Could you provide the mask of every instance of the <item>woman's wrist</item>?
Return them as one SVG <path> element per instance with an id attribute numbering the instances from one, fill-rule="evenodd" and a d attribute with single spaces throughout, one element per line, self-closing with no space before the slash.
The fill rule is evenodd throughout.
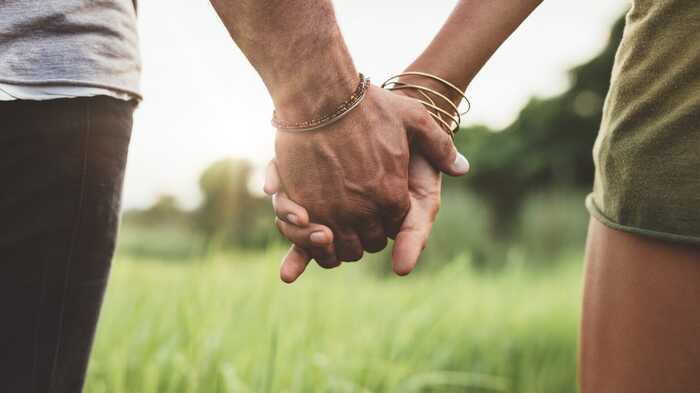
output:
<path id="1" fill-rule="evenodd" d="M 464 79 L 468 76 L 474 75 L 462 66 L 455 65 L 451 67 L 449 65 L 437 64 L 431 61 L 427 61 L 421 56 L 403 72 L 422 72 L 435 75 L 451 83 L 463 92 L 465 91 L 472 78 Z M 443 83 L 436 80 L 409 75 L 400 79 L 405 82 L 410 83 L 420 80 L 421 84 L 432 89 L 434 89 L 450 98 L 455 103 L 461 100 L 461 96 Z M 457 70 L 451 70 L 451 68 L 460 68 Z"/>
<path id="2" fill-rule="evenodd" d="M 459 106 L 463 99 L 463 95 L 461 95 L 454 89 L 443 83 L 435 79 L 425 77 L 417 75 L 402 75 L 398 80 L 402 83 L 417 85 L 433 90 L 448 98 L 455 106 Z M 458 80 L 451 80 L 447 73 L 438 71 L 436 73 L 436 67 L 425 66 L 418 68 L 415 64 L 407 68 L 405 72 L 421 72 L 435 75 L 455 85 L 463 93 L 466 89 L 466 83 Z M 454 106 L 453 106 L 441 99 L 435 99 L 435 104 L 442 109 L 448 112 L 455 114 Z M 414 89 L 406 89 L 405 94 L 414 98 L 421 100 L 423 97 L 420 92 Z"/>

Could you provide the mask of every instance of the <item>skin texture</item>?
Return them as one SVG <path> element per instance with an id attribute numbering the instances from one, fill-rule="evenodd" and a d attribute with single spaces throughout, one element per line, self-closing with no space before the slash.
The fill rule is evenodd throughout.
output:
<path id="1" fill-rule="evenodd" d="M 406 70 L 428 72 L 439 76 L 453 83 L 463 90 L 500 45 L 542 1 L 536 0 L 520 1 L 516 2 L 501 0 L 484 2 L 479 0 L 462 0 L 457 5 L 451 15 L 428 47 Z M 292 228 L 301 224 L 289 222 L 290 225 L 277 225 L 283 235 L 302 250 L 292 249 L 290 253 L 283 261 L 283 266 L 288 263 L 294 266 L 306 265 L 304 259 L 308 256 L 318 256 L 324 260 L 334 260 L 331 249 L 326 246 L 316 247 L 308 245 L 308 236 L 319 228 L 304 228 L 305 220 L 301 226 L 302 230 Z M 449 98 L 455 103 L 459 102 L 460 96 L 440 83 L 427 79 L 408 76 L 400 80 L 404 82 L 419 84 L 436 90 Z M 419 143 L 413 147 L 413 153 L 432 155 Z M 409 90 L 398 90 L 396 94 L 416 98 L 420 96 Z M 437 99 L 436 103 L 443 109 L 450 111 L 450 105 Z M 433 199 L 434 206 L 427 210 L 438 211 L 439 197 Z M 316 258 L 323 267 L 335 267 L 337 263 L 327 264 Z M 420 223 L 427 228 L 431 227 L 433 220 L 427 220 Z M 414 258 L 407 258 L 406 266 L 415 266 Z M 309 208 L 301 198 L 295 198 L 301 205 Z M 396 271 L 406 275 L 411 269 Z M 285 214 L 277 214 L 281 220 L 285 220 Z M 437 124 L 433 119 L 425 119 L 426 122 Z M 323 223 L 312 217 L 314 224 Z M 420 179 L 413 183 L 427 183 Z M 395 269 L 398 261 L 394 258 Z M 425 173 L 419 170 L 412 173 Z M 425 237 L 430 233 L 429 228 Z"/>
<path id="2" fill-rule="evenodd" d="M 364 250 L 377 251 L 385 247 L 387 236 L 395 236 L 409 208 L 410 200 L 408 192 L 409 142 L 419 144 L 425 155 L 435 167 L 451 175 L 464 175 L 469 168 L 465 160 L 457 161 L 458 155 L 451 140 L 430 118 L 418 103 L 372 86 L 360 105 L 341 120 L 317 131 L 303 132 L 278 131 L 276 140 L 277 167 L 289 198 L 306 207 L 312 220 L 330 227 L 334 233 L 334 255 L 318 262 L 329 267 L 337 262 L 330 260 L 353 261 L 360 259 Z M 234 40 L 263 79 L 275 105 L 276 115 L 283 122 L 290 123 L 314 119 L 331 112 L 351 95 L 359 82 L 358 75 L 338 28 L 330 0 L 211 0 L 213 5 Z"/>
<path id="3" fill-rule="evenodd" d="M 419 140 L 427 153 L 438 162 L 442 161 L 444 169 L 452 173 L 449 169 L 456 156 L 451 140 L 416 101 L 378 88 L 372 88 L 363 104 L 341 121 L 315 132 L 304 133 L 292 132 L 279 132 L 277 138 L 277 165 L 284 188 L 289 198 L 305 206 L 311 221 L 328 226 L 333 232 L 337 260 L 353 261 L 361 259 L 363 249 L 372 252 L 380 251 L 387 245 L 387 236 L 395 237 L 410 207 L 409 186 L 409 143 Z M 354 140 L 359 143 L 347 143 Z"/>
<path id="4" fill-rule="evenodd" d="M 344 119 L 316 132 L 279 132 L 276 141 L 276 155 L 282 181 L 289 197 L 296 201 L 304 201 L 312 221 L 326 225 L 332 229 L 335 235 L 337 256 L 342 260 L 353 261 L 362 258 L 362 248 L 376 251 L 382 249 L 386 244 L 385 228 L 395 227 L 403 218 L 409 207 L 407 187 L 408 149 L 408 138 L 401 118 L 391 111 L 391 104 L 384 101 L 385 92 L 374 89 L 368 93 L 369 100 Z M 364 144 L 347 144 L 348 139 L 364 139 Z M 381 124 L 382 130 L 376 130 L 375 124 Z M 378 132 L 382 134 L 381 139 L 373 136 Z"/>
<path id="5" fill-rule="evenodd" d="M 700 248 L 664 242 L 614 230 L 592 219 L 589 228 L 587 247 L 580 358 L 581 393 L 650 393 L 654 392 L 677 393 L 700 392 L 700 254 Z"/>
<path id="6" fill-rule="evenodd" d="M 474 77 L 498 48 L 535 9 L 543 1 L 539 0 L 493 0 L 489 1 L 477 0 L 461 0 L 457 4 L 445 23 L 426 49 L 412 64 L 407 67 L 407 71 L 421 71 L 435 74 L 451 82 L 464 91 Z M 436 82 L 419 79 L 423 85 L 437 89 L 457 103 L 459 95 Z M 409 82 L 419 80 L 412 77 L 403 78 Z"/>
<path id="7" fill-rule="evenodd" d="M 265 192 L 272 195 L 278 227 L 283 234 L 294 243 L 281 265 L 280 276 L 284 282 L 290 283 L 296 280 L 304 271 L 311 258 L 315 258 L 322 267 L 330 268 L 338 266 L 339 262 L 334 258 L 333 233 L 327 226 L 310 223 L 308 215 L 304 208 L 290 200 L 282 190 L 275 164 L 273 161 L 268 167 L 266 179 Z M 422 250 L 426 247 L 431 228 L 440 207 L 441 175 L 421 154 L 415 153 L 410 155 L 408 183 L 410 199 L 410 207 L 396 237 L 392 254 L 393 270 L 400 275 L 408 274 L 416 265 Z M 293 221 L 289 219 L 290 215 L 294 217 Z"/>
<path id="8" fill-rule="evenodd" d="M 355 90 L 358 82 L 358 74 L 338 27 L 331 1 L 325 0 L 210 0 L 212 4 L 234 41 L 260 75 L 270 94 L 280 119 L 290 122 L 305 121 L 332 110 Z"/>

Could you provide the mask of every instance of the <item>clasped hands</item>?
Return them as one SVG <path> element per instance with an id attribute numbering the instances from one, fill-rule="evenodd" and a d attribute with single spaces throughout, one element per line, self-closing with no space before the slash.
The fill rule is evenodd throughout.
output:
<path id="1" fill-rule="evenodd" d="M 300 132 L 278 130 L 275 143 L 276 157 L 268 166 L 264 191 L 272 196 L 278 230 L 293 244 L 282 263 L 280 274 L 282 280 L 289 283 L 300 277 L 311 258 L 324 268 L 337 267 L 343 262 L 360 260 L 364 252 L 378 252 L 386 247 L 388 238 L 395 239 L 392 255 L 393 271 L 403 276 L 413 270 L 426 243 L 440 205 L 441 172 L 455 176 L 465 175 L 469 169 L 468 162 L 456 149 L 450 136 L 444 131 L 419 102 L 401 91 L 389 91 L 372 86 L 359 106 L 340 121 L 314 131 Z"/>

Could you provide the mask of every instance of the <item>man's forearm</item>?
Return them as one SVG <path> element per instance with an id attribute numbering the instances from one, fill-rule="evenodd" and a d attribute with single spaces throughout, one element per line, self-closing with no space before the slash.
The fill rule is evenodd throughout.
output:
<path id="1" fill-rule="evenodd" d="M 415 62 L 408 67 L 406 71 L 420 71 L 432 73 L 446 79 L 464 90 L 478 72 L 497 49 L 543 0 L 494 0 L 490 1 L 474 0 L 460 0 L 458 4 L 444 25 L 428 47 Z M 430 87 L 435 88 L 446 94 L 456 102 L 461 98 L 453 92 L 438 83 Z"/>
<path id="2" fill-rule="evenodd" d="M 359 80 L 358 75 L 337 24 L 331 0 L 210 0 L 233 39 L 263 79 L 272 97 L 276 109 L 281 119 L 291 122 L 309 120 L 332 109 L 347 98 L 355 89 Z"/>

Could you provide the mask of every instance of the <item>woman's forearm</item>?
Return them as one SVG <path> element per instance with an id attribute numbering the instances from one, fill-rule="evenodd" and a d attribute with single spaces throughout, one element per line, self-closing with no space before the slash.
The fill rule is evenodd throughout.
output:
<path id="1" fill-rule="evenodd" d="M 415 62 L 408 67 L 406 71 L 419 71 L 431 73 L 449 81 L 464 91 L 473 78 L 498 48 L 541 2 L 541 0 L 461 0 L 431 43 Z M 440 84 L 421 79 L 420 83 L 424 85 L 428 83 L 431 87 L 447 95 L 455 102 L 459 101 L 460 96 Z M 412 77 L 408 77 L 401 80 L 411 81 Z"/>

